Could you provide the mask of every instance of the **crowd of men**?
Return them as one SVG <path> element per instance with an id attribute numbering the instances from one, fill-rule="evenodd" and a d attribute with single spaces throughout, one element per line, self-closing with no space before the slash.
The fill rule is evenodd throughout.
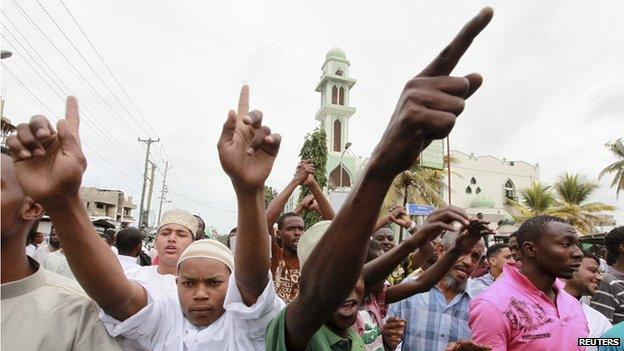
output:
<path id="1" fill-rule="evenodd" d="M 78 194 L 86 164 L 80 141 L 78 104 L 74 97 L 67 98 L 66 115 L 54 129 L 44 116 L 35 116 L 6 141 L 10 149 L 2 149 L 2 267 L 1 276 L 2 350 L 519 350 L 584 350 L 578 339 L 590 337 L 620 337 L 620 346 L 597 346 L 601 350 L 624 350 L 624 226 L 607 233 L 605 245 L 616 261 L 603 272 L 599 258 L 581 248 L 576 230 L 568 223 L 552 216 L 539 216 L 526 220 L 506 244 L 487 245 L 485 239 L 495 234 L 488 222 L 452 205 L 436 210 L 419 226 L 398 205 L 379 216 L 382 202 L 395 176 L 412 165 L 426 145 L 449 134 L 468 99 L 480 86 L 483 78 L 475 73 L 462 77 L 449 76 L 460 58 L 493 17 L 488 7 L 471 20 L 433 62 L 407 83 L 384 133 L 357 185 L 336 214 L 315 178 L 315 164 L 303 159 L 287 187 L 265 208 L 263 188 L 278 153 L 281 137 L 264 124 L 262 112 L 249 109 L 249 87 L 242 87 L 237 111 L 230 110 L 217 145 L 220 162 L 237 195 L 238 219 L 225 244 L 204 237 L 205 222 L 180 208 L 166 212 L 158 226 L 152 258 L 142 253 L 143 232 L 133 227 L 98 235 Z M 45 211 L 54 225 L 47 245 L 31 228 Z M 298 186 L 308 187 L 310 194 L 293 212 L 282 213 L 289 197 Z M 317 211 L 323 220 L 306 229 L 301 210 Z M 394 223 L 409 232 L 409 237 L 398 244 L 388 225 Z"/>

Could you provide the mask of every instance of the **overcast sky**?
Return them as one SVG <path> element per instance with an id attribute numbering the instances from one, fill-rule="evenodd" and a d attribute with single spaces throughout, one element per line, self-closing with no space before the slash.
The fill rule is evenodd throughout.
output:
<path id="1" fill-rule="evenodd" d="M 616 160 L 603 145 L 624 135 L 624 21 L 624 2 L 550 1 L 428 1 L 363 2 L 359 1 L 112 1 L 101 2 L 62 0 L 132 98 L 128 100 L 72 20 L 60 0 L 38 0 L 86 60 L 83 60 L 35 0 L 16 2 L 92 87 L 88 86 L 18 8 L 14 0 L 2 2 L 2 48 L 14 51 L 14 56 L 2 62 L 41 102 L 30 96 L 7 70 L 2 67 L 2 96 L 6 100 L 5 115 L 18 124 L 37 114 L 60 116 L 65 105 L 59 96 L 70 92 L 78 97 L 83 113 L 82 133 L 89 164 L 83 185 L 122 190 L 139 202 L 145 147 L 136 138 L 161 137 L 153 155 L 162 171 L 164 158 L 174 165 L 168 183 L 171 190 L 166 208 L 180 207 L 202 215 L 206 222 L 224 233 L 236 224 L 236 201 L 229 180 L 220 167 L 215 145 L 228 109 L 235 107 L 242 82 L 251 85 L 251 108 L 263 110 L 265 123 L 283 136 L 280 153 L 267 184 L 280 189 L 290 180 L 304 136 L 319 124 L 314 118 L 321 96 L 313 90 L 319 79 L 326 52 L 334 46 L 342 48 L 351 64 L 351 76 L 357 80 L 349 102 L 358 110 L 351 119 L 349 137 L 355 154 L 367 157 L 378 142 L 405 82 L 425 66 L 481 7 L 493 6 L 495 17 L 465 55 L 454 73 L 460 75 L 478 71 L 485 78 L 482 88 L 470 99 L 451 135 L 452 149 L 539 164 L 542 181 L 550 184 L 563 172 L 583 173 L 594 180 L 602 168 Z M 624 208 L 624 195 L 617 201 L 610 177 L 603 179 L 593 199 Z M 617 212 L 618 219 L 624 222 L 624 212 Z M 160 190 L 161 174 L 155 190 Z M 159 204 L 154 195 L 153 209 Z"/>

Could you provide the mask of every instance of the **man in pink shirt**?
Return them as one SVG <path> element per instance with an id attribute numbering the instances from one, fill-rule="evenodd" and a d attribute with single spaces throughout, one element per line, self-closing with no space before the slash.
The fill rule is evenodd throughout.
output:
<path id="1" fill-rule="evenodd" d="M 488 289 L 471 302 L 469 313 L 469 326 L 475 343 L 486 345 L 495 350 L 585 350 L 577 345 L 577 339 L 587 337 L 589 332 L 585 315 L 578 301 L 564 290 L 564 283 L 559 278 L 570 279 L 575 271 L 579 269 L 583 255 L 578 246 L 578 237 L 574 228 L 560 219 L 549 216 L 538 216 L 525 221 L 517 232 L 517 238 L 522 257 L 522 266 L 510 264 L 505 266 L 501 277 Z"/>

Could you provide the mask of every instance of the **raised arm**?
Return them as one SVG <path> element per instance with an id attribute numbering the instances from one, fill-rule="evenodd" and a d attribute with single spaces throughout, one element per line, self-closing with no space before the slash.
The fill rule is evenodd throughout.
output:
<path id="1" fill-rule="evenodd" d="M 352 291 L 360 275 L 367 250 L 368 242 L 374 226 L 384 197 L 395 176 L 412 165 L 422 150 L 434 140 L 446 137 L 454 125 L 456 117 L 462 112 L 465 98 L 471 95 L 480 86 L 481 76 L 474 74 L 463 77 L 448 77 L 450 73 L 477 34 L 485 27 L 492 17 L 492 9 L 486 9 L 468 23 L 446 49 L 423 71 L 407 83 L 399 99 L 396 109 L 359 182 L 351 192 L 321 240 L 308 258 L 301 271 L 299 296 L 287 308 L 285 317 L 286 331 L 285 338 L 288 350 L 304 350 L 313 335 L 331 312 L 337 308 Z"/>
<path id="2" fill-rule="evenodd" d="M 370 287 L 375 286 L 382 282 L 396 267 L 406 257 L 415 250 L 424 247 L 428 244 L 445 230 L 456 230 L 451 224 L 456 221 L 468 220 L 469 218 L 466 213 L 462 210 L 453 206 L 449 206 L 435 211 L 428 217 L 424 225 L 420 227 L 407 239 L 380 257 L 364 265 L 363 274 L 366 286 Z"/>
<path id="3" fill-rule="evenodd" d="M 335 215 L 334 211 L 327 197 L 323 194 L 322 190 L 314 177 L 314 173 L 309 173 L 304 183 L 310 190 L 316 201 L 316 204 L 323 220 L 332 220 Z"/>
<path id="4" fill-rule="evenodd" d="M 309 160 L 302 160 L 296 170 L 294 177 L 288 184 L 269 204 L 266 211 L 266 218 L 268 227 L 272 227 L 279 217 L 285 206 L 289 198 L 295 190 L 297 186 L 303 184 L 309 174 L 314 172 L 314 164 Z"/>
<path id="5" fill-rule="evenodd" d="M 388 225 L 393 222 L 406 229 L 408 229 L 412 221 L 407 215 L 404 207 L 399 205 L 394 205 L 388 212 L 388 214 L 379 218 L 376 223 L 373 232 L 374 233 L 378 230 Z"/>
<path id="6" fill-rule="evenodd" d="M 416 294 L 427 291 L 445 276 L 457 261 L 460 256 L 470 251 L 475 244 L 485 235 L 493 233 L 487 226 L 490 222 L 482 221 L 472 221 L 469 226 L 462 228 L 462 232 L 458 235 L 455 245 L 446 252 L 435 264 L 425 271 L 415 280 L 410 280 L 388 288 L 386 292 L 386 303 L 390 304 L 399 301 Z M 462 218 L 468 218 L 468 216 L 462 209 L 454 208 L 458 213 L 462 213 Z M 448 230 L 456 230 L 454 228 Z"/>
<path id="7" fill-rule="evenodd" d="M 125 320 L 147 305 L 147 296 L 144 289 L 138 284 L 127 279 L 115 255 L 97 233 L 91 223 L 84 205 L 79 197 L 79 190 L 87 162 L 81 148 L 79 133 L 80 118 L 76 99 L 71 96 L 67 98 L 66 117 L 58 121 L 56 132 L 44 116 L 34 116 L 29 123 L 18 126 L 18 133 L 8 138 L 7 143 L 12 150 L 17 177 L 26 194 L 42 205 L 50 217 L 59 237 L 69 264 L 76 278 L 89 296 L 108 314 L 121 321 Z"/>
<path id="8" fill-rule="evenodd" d="M 277 134 L 271 134 L 271 130 L 266 126 L 262 126 L 262 113 L 256 110 L 249 112 L 249 89 L 245 84 L 241 91 L 237 113 L 231 110 L 223 127 L 222 133 L 217 146 L 222 167 L 231 179 L 237 197 L 238 209 L 238 226 L 235 256 L 235 272 L 236 282 L 244 303 L 249 306 L 256 302 L 257 298 L 262 294 L 268 282 L 268 273 L 270 265 L 269 252 L 270 239 L 267 226 L 264 204 L 263 190 L 265 181 L 270 173 L 280 145 L 281 137 Z"/>

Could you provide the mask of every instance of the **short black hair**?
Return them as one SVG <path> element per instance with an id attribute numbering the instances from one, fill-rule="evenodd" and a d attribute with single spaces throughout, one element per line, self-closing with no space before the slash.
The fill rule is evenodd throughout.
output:
<path id="1" fill-rule="evenodd" d="M 509 247 L 507 244 L 503 243 L 497 243 L 488 247 L 487 251 L 486 252 L 486 259 L 488 259 L 494 256 L 499 254 L 504 248 L 508 248 Z"/>
<path id="2" fill-rule="evenodd" d="M 237 233 L 237 227 L 233 227 L 227 236 L 227 244 L 228 248 L 232 249 L 231 244 L 231 239 L 234 234 Z"/>
<path id="3" fill-rule="evenodd" d="M 294 212 L 286 212 L 279 217 L 277 221 L 278 230 L 282 230 L 283 228 L 284 222 L 287 218 L 294 217 L 301 217 L 302 216 Z"/>
<path id="4" fill-rule="evenodd" d="M 600 267 L 600 262 L 598 258 L 595 254 L 588 250 L 585 250 L 579 247 L 583 253 L 583 258 L 590 258 L 596 261 L 596 262 Z"/>
<path id="5" fill-rule="evenodd" d="M 375 253 L 379 251 L 383 251 L 383 249 L 381 245 L 375 240 L 371 239 L 369 242 L 369 245 L 367 254 L 366 259 L 366 263 L 367 263 L 375 259 Z"/>
<path id="6" fill-rule="evenodd" d="M 135 248 L 142 243 L 143 234 L 138 228 L 129 226 L 120 230 L 117 234 L 116 238 L 116 242 L 115 246 L 117 247 L 119 254 L 124 255 L 130 255 Z"/>
<path id="7" fill-rule="evenodd" d="M 563 223 L 569 223 L 564 220 L 560 218 L 548 215 L 540 215 L 528 219 L 521 225 L 517 232 L 517 242 L 519 246 L 521 251 L 523 246 L 524 242 L 529 241 L 536 241 L 540 239 L 542 235 L 544 230 L 548 224 L 552 222 Z"/>
<path id="8" fill-rule="evenodd" d="M 12 154 L 10 149 L 4 146 L 1 146 L 1 153 L 6 155 L 11 156 Z"/>
<path id="9" fill-rule="evenodd" d="M 613 229 L 608 233 L 606 235 L 604 239 L 606 247 L 609 253 L 619 259 L 619 254 L 618 249 L 619 245 L 624 244 L 624 226 L 620 226 Z"/>

